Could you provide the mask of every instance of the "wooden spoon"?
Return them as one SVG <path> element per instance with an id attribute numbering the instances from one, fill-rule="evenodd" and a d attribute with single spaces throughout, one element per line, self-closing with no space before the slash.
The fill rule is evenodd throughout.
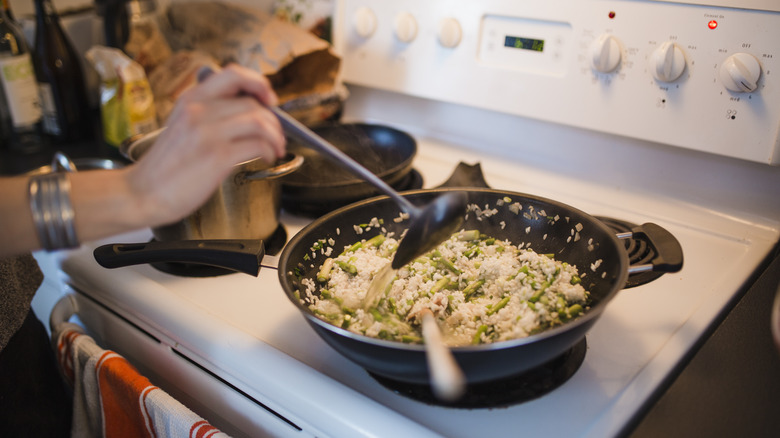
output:
<path id="1" fill-rule="evenodd" d="M 450 350 L 444 343 L 441 332 L 432 311 L 426 308 L 421 311 L 422 325 L 422 332 L 425 344 L 427 363 L 431 380 L 432 391 L 437 398 L 444 401 L 454 401 L 460 398 L 465 390 L 465 378 L 463 373 L 454 358 Z"/>

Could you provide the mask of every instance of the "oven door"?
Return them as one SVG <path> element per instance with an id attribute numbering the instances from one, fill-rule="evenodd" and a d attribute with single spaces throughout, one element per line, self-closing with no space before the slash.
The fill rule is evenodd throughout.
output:
<path id="1" fill-rule="evenodd" d="M 83 293 L 70 286 L 66 286 L 66 293 L 53 308 L 50 320 L 51 328 L 75 315 L 76 322 L 85 327 L 87 332 L 103 347 L 115 351 L 123 356 L 154 384 L 158 386 L 219 429 L 232 436 L 285 436 L 293 433 L 297 436 L 316 436 L 296 423 L 206 368 L 188 355 L 172 347 L 158 337 Z"/>

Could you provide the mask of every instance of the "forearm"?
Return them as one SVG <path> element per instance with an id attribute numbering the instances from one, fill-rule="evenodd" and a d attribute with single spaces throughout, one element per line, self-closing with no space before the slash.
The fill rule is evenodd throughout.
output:
<path id="1" fill-rule="evenodd" d="M 181 95 L 165 129 L 151 148 L 135 164 L 119 170 L 99 170 L 68 173 L 69 183 L 49 176 L 33 185 L 33 210 L 30 198 L 29 177 L 0 178 L 0 257 L 33 251 L 45 246 L 57 248 L 107 237 L 143 227 L 152 227 L 177 221 L 203 204 L 237 163 L 260 157 L 269 163 L 284 155 L 285 138 L 278 121 L 265 105 L 275 105 L 276 98 L 267 80 L 256 72 L 236 66 L 230 66 Z M 37 235 L 39 226 L 44 237 Z"/>
<path id="2" fill-rule="evenodd" d="M 134 192 L 127 178 L 128 169 L 120 170 L 100 170 L 85 172 L 77 172 L 70 174 L 71 188 L 71 198 L 75 216 L 74 218 L 77 235 L 80 242 L 86 242 L 145 227 L 147 221 L 145 215 L 141 197 Z"/>
<path id="3" fill-rule="evenodd" d="M 71 203 L 74 213 L 74 223 L 76 235 L 81 242 L 93 240 L 143 227 L 144 222 L 143 211 L 127 180 L 125 171 L 100 171 L 76 172 L 68 175 L 71 186 Z M 0 204 L 0 228 L 3 234 L 0 256 L 10 256 L 41 249 L 42 245 L 36 230 L 31 212 L 28 186 L 29 176 L 0 179 L 0 192 L 3 200 Z"/>

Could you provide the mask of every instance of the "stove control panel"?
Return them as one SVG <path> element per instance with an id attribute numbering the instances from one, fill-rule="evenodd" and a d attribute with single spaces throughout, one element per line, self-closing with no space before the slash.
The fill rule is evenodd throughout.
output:
<path id="1" fill-rule="evenodd" d="M 718 0 L 718 6 L 655 1 L 550 0 L 543 2 L 519 2 L 515 0 L 446 0 L 381 2 L 366 0 L 339 0 L 336 17 L 335 46 L 342 57 L 344 82 L 440 101 L 461 104 L 603 132 L 780 166 L 780 7 L 770 1 L 752 0 L 751 5 L 761 9 L 742 9 L 737 0 Z"/>

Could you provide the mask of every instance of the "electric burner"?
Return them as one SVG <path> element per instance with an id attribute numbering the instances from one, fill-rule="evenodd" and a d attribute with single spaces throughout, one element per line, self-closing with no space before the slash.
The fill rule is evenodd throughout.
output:
<path id="1" fill-rule="evenodd" d="M 520 374 L 492 381 L 468 384 L 464 395 L 458 400 L 454 402 L 443 402 L 434 395 L 429 385 L 403 382 L 368 373 L 376 380 L 385 387 L 400 395 L 423 403 L 454 408 L 473 409 L 505 407 L 530 401 L 546 395 L 560 386 L 573 376 L 583 362 L 587 349 L 587 343 L 585 337 L 580 342 L 559 356 L 535 368 Z"/>
<path id="2" fill-rule="evenodd" d="M 214 266 L 200 264 L 173 262 L 158 262 L 149 264 L 162 272 L 177 276 L 188 277 L 214 277 L 237 273 L 236 271 Z M 269 238 L 263 240 L 265 254 L 270 255 L 275 255 L 279 253 L 287 241 L 287 231 L 281 223 Z"/>
<path id="3" fill-rule="evenodd" d="M 320 200 L 308 200 L 287 194 L 283 190 L 282 197 L 282 207 L 288 212 L 312 218 L 316 218 L 336 209 L 372 196 L 377 196 L 381 194 L 377 191 L 374 195 L 358 197 L 352 197 L 336 198 Z M 419 189 L 423 187 L 423 180 L 422 176 L 416 169 L 412 169 L 408 174 L 392 185 L 395 190 L 400 191 Z"/>
<path id="4" fill-rule="evenodd" d="M 655 249 L 651 243 L 643 236 L 634 235 L 632 238 L 623 239 L 629 259 L 630 265 L 641 265 L 649 263 L 655 258 L 657 254 Z M 644 272 L 631 273 L 623 289 L 634 287 L 648 283 L 662 276 L 665 273 L 656 271 L 648 271 Z M 622 233 L 629 232 L 639 225 L 626 221 L 607 217 L 597 216 L 595 217 L 601 221 L 617 233 Z"/>

